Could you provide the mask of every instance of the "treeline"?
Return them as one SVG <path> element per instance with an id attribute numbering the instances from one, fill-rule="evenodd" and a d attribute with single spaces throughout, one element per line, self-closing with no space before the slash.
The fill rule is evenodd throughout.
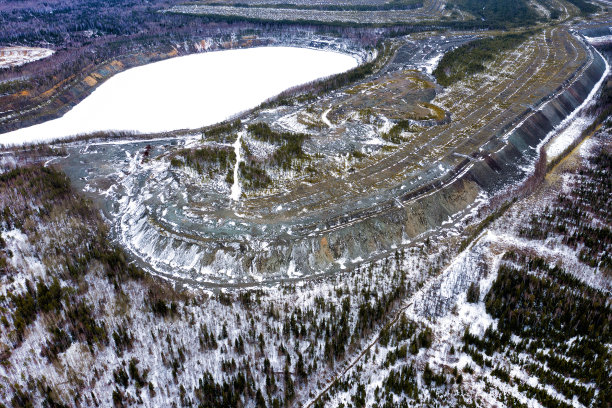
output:
<path id="1" fill-rule="evenodd" d="M 60 364 L 59 356 L 76 343 L 82 344 L 93 356 L 114 342 L 117 355 L 122 356 L 123 352 L 132 348 L 134 337 L 125 319 L 114 328 L 103 321 L 91 297 L 91 278 L 98 276 L 108 281 L 125 307 L 129 307 L 130 300 L 123 291 L 126 283 L 141 282 L 148 290 L 150 299 L 174 299 L 182 298 L 168 286 L 162 286 L 129 261 L 124 252 L 108 240 L 108 229 L 91 202 L 80 197 L 72 188 L 66 175 L 50 167 L 26 166 L 0 174 L 0 227 L 1 231 L 20 230 L 35 249 L 36 256 L 45 261 L 46 273 L 36 279 L 6 263 L 0 274 L 6 285 L 5 295 L 0 295 L 0 321 L 9 341 L 0 352 L 0 364 L 10 370 L 12 353 L 25 341 L 39 342 L 38 336 L 35 340 L 28 329 L 36 320 L 46 328 L 45 338 L 41 339 L 40 355 L 33 356 L 39 364 Z M 4 399 L 12 406 L 26 407 L 33 406 L 36 400 L 49 407 L 68 406 L 53 386 L 48 386 L 46 378 L 31 379 L 32 386 L 21 388 L 16 381 L 7 386 L 13 390 L 12 399 L 8 393 Z M 137 359 L 131 359 L 127 371 L 123 368 L 115 370 L 113 377 L 118 384 L 135 384 L 138 389 L 147 384 L 147 371 L 139 368 Z M 5 240 L 0 238 L 3 256 L 13 256 L 7 248 Z M 121 405 L 122 395 L 117 388 L 112 397 L 117 405 Z M 24 284 L 12 284 L 16 277 L 25 275 Z M 74 397 L 74 405 L 82 405 L 83 399 Z M 176 306 L 171 307 L 176 313 Z"/>
<path id="2" fill-rule="evenodd" d="M 27 327 L 35 321 L 39 314 L 44 313 L 47 317 L 49 337 L 40 354 L 52 362 L 62 352 L 68 349 L 73 342 L 80 341 L 92 348 L 96 345 L 104 346 L 108 344 L 109 338 L 104 324 L 98 323 L 93 314 L 93 307 L 81 297 L 85 276 L 91 264 L 95 263 L 114 286 L 119 287 L 125 280 L 144 279 L 144 272 L 128 263 L 123 253 L 107 240 L 104 224 L 90 202 L 75 194 L 67 177 L 62 173 L 50 168 L 34 166 L 18 168 L 0 175 L 0 195 L 3 207 L 0 213 L 0 222 L 3 230 L 18 229 L 32 236 L 40 236 L 39 225 L 53 224 L 63 214 L 70 214 L 72 225 L 77 232 L 72 245 L 65 245 L 40 254 L 44 258 L 50 257 L 59 258 L 59 267 L 54 270 L 54 274 L 45 280 L 25 280 L 25 291 L 16 294 L 8 290 L 5 296 L 0 296 L 0 303 L 3 312 L 10 312 L 12 323 L 3 315 L 0 320 L 7 330 L 11 328 L 10 336 L 18 346 L 23 340 Z M 4 260 L 2 274 L 12 274 L 11 267 Z M 7 256 L 4 239 L 0 239 L 3 260 Z M 70 283 L 66 285 L 60 284 L 60 280 Z"/>
<path id="3" fill-rule="evenodd" d="M 0 96 L 9 95 L 21 91 L 29 89 L 29 82 L 24 80 L 11 80 L 13 81 L 8 81 L 0 83 Z"/>
<path id="4" fill-rule="evenodd" d="M 504 35 L 491 38 L 479 39 L 463 45 L 451 51 L 446 53 L 440 61 L 433 73 L 439 83 L 444 86 L 448 86 L 467 77 L 476 73 L 484 71 L 486 62 L 491 61 L 500 53 L 514 48 L 522 43 L 535 33 L 531 31 L 526 33 L 510 34 Z"/>
<path id="5" fill-rule="evenodd" d="M 206 22 L 221 22 L 230 24 L 243 23 L 249 23 L 261 25 L 280 26 L 287 27 L 291 26 L 312 27 L 325 31 L 332 30 L 366 30 L 371 29 L 384 30 L 392 36 L 404 35 L 409 33 L 439 30 L 507 29 L 512 27 L 531 26 L 539 20 L 538 15 L 530 8 L 524 9 L 523 6 L 528 3 L 524 0 L 519 0 L 519 15 L 525 19 L 517 18 L 511 14 L 513 2 L 508 2 L 512 7 L 506 7 L 503 0 L 488 0 L 496 2 L 497 6 L 494 11 L 484 13 L 490 18 L 485 18 L 477 14 L 477 18 L 469 20 L 454 20 L 443 17 L 439 21 L 391 22 L 371 22 L 333 21 L 322 21 L 306 19 L 284 19 L 278 20 L 266 17 L 213 14 L 189 13 L 175 13 L 188 15 L 199 18 Z M 556 9 L 552 9 L 551 19 L 557 18 Z M 361 7 L 358 5 L 352 5 L 349 7 Z M 476 10 L 477 5 L 472 8 Z"/>
<path id="6" fill-rule="evenodd" d="M 530 25 L 536 22 L 538 17 L 535 11 L 531 8 L 526 0 L 453 0 L 456 5 L 472 14 L 477 18 L 494 24 L 513 25 Z"/>
<path id="7" fill-rule="evenodd" d="M 265 170 L 254 164 L 248 164 L 244 162 L 240 162 L 239 167 L 239 173 L 244 187 L 252 189 L 259 189 L 267 187 L 271 184 L 271 180 Z"/>
<path id="8" fill-rule="evenodd" d="M 396 123 L 393 126 L 389 131 L 381 134 L 382 139 L 391 143 L 397 144 L 401 144 L 405 139 L 400 134 L 405 131 L 410 131 L 411 127 L 411 123 L 410 120 L 401 120 Z"/>
<path id="9" fill-rule="evenodd" d="M 292 166 L 293 160 L 298 160 L 308 158 L 302 147 L 303 142 L 308 138 L 308 135 L 300 133 L 282 132 L 273 131 L 266 123 L 261 122 L 249 125 L 247 129 L 249 133 L 254 139 L 277 145 L 278 147 L 271 156 L 270 164 L 281 168 L 288 171 Z"/>
<path id="10" fill-rule="evenodd" d="M 404 365 L 398 370 L 391 370 L 383 383 L 383 386 L 387 394 L 394 394 L 401 395 L 403 394 L 410 398 L 415 400 L 418 398 L 419 390 L 417 379 L 417 374 L 412 364 L 410 366 Z"/>
<path id="11" fill-rule="evenodd" d="M 139 0 L 118 0 L 110 2 L 95 0 L 76 1 L 72 0 L 60 0 L 44 4 L 37 2 L 13 2 L 14 6 L 8 1 L 0 10 L 0 24 L 3 28 L 0 35 L 0 43 L 39 44 L 45 43 L 57 46 L 72 45 L 81 42 L 91 41 L 97 37 L 109 35 L 116 36 L 126 36 L 141 33 L 144 27 L 150 31 L 155 24 L 159 28 L 160 24 L 172 24 L 171 19 L 157 12 L 165 6 L 165 0 L 155 0 L 145 3 Z M 174 16 L 175 21 L 181 19 Z"/>
<path id="12" fill-rule="evenodd" d="M 421 372 L 414 367 L 414 360 L 409 359 L 408 352 L 414 355 L 418 355 L 421 349 L 431 347 L 433 335 L 431 328 L 427 328 L 416 335 L 413 323 L 409 325 L 401 321 L 399 327 L 409 327 L 408 332 L 403 328 L 404 336 L 398 338 L 397 342 L 413 337 L 409 347 L 404 344 L 387 353 L 387 358 L 383 364 L 384 368 L 391 367 L 400 361 L 399 368 L 390 370 L 382 385 L 381 393 L 375 392 L 375 399 L 382 408 L 400 407 L 408 407 L 413 405 L 410 400 L 420 402 L 420 391 L 423 387 L 429 390 L 435 398 L 435 391 L 436 387 L 442 387 L 443 395 L 448 393 L 448 387 L 463 381 L 462 376 L 455 367 L 451 372 L 451 377 L 447 376 L 443 369 L 436 373 L 427 363 Z M 418 379 L 420 373 L 423 381 L 420 389 Z M 399 401 L 394 403 L 393 393 L 399 397 Z M 450 351 L 451 355 L 455 353 L 454 347 Z M 386 397 L 383 405 L 381 395 Z M 386 347 L 385 342 L 380 344 Z"/>
<path id="13" fill-rule="evenodd" d="M 254 8 L 277 9 L 319 10 L 328 11 L 365 11 L 410 10 L 423 7 L 423 0 L 392 0 L 386 3 L 378 4 L 319 4 L 313 5 L 289 3 L 270 3 L 266 4 L 234 3 L 230 4 L 224 3 L 208 3 L 209 6 L 228 6 L 240 8 Z"/>
<path id="14" fill-rule="evenodd" d="M 350 289 L 348 292 L 340 288 L 336 289 L 335 296 L 337 302 L 327 302 L 321 295 L 314 298 L 314 310 L 310 309 L 298 316 L 298 319 L 294 325 L 292 316 L 290 327 L 296 327 L 287 333 L 293 332 L 295 335 L 308 334 L 318 341 L 324 341 L 324 363 L 331 367 L 344 358 L 347 352 L 352 352 L 359 344 L 361 339 L 366 339 L 380 326 L 387 323 L 390 313 L 395 309 L 410 291 L 411 286 L 406 277 L 406 271 L 399 268 L 392 267 L 390 263 L 385 262 L 382 266 L 382 273 L 392 275 L 392 285 L 388 293 L 380 293 L 376 287 L 364 287 L 357 298 L 361 298 L 356 306 L 351 302 Z M 403 317 L 395 327 L 384 326 L 380 334 L 380 341 L 384 348 L 391 343 L 396 344 L 413 336 L 420 342 L 418 347 L 428 347 L 431 343 L 431 332 L 426 331 L 416 334 L 416 328 Z M 314 407 L 323 407 L 330 402 L 333 394 L 339 391 L 346 391 L 354 385 L 354 380 L 347 380 L 339 379 L 331 385 L 329 392 L 325 393 L 314 403 Z M 312 329 L 300 331 L 300 316 L 308 317 L 312 322 Z M 393 358 L 397 361 L 405 360 L 407 355 L 407 348 L 405 345 L 398 349 Z M 365 407 L 365 390 L 358 392 L 356 406 Z M 351 309 L 358 307 L 357 319 L 351 331 Z M 403 251 L 396 251 L 396 259 L 402 263 L 405 255 Z M 325 318 L 317 324 L 317 316 L 329 313 L 329 318 Z M 389 359 L 384 364 L 387 368 L 390 364 Z M 315 359 L 314 368 L 318 365 Z M 357 388 L 363 387 L 360 383 Z"/>
<path id="15" fill-rule="evenodd" d="M 236 161 L 236 155 L 233 149 L 229 147 L 203 147 L 194 149 L 183 149 L 176 152 L 170 160 L 171 167 L 179 168 L 186 166 L 194 170 L 199 174 L 207 173 L 211 178 L 214 174 L 227 173 L 226 180 L 229 184 L 233 183 L 233 167 Z"/>
<path id="16" fill-rule="evenodd" d="M 259 122 L 254 124 L 250 124 L 247 128 L 250 135 L 257 140 L 258 140 L 277 145 L 282 145 L 294 139 L 302 141 L 308 137 L 306 134 L 286 132 L 276 132 L 271 129 L 267 123 Z"/>
<path id="17" fill-rule="evenodd" d="M 579 9 L 582 14 L 590 14 L 599 11 L 600 9 L 598 6 L 590 2 L 583 0 L 567 0 L 567 1 L 575 6 Z"/>
<path id="18" fill-rule="evenodd" d="M 302 147 L 304 141 L 310 136 L 306 134 L 286 132 L 278 132 L 271 129 L 268 124 L 261 122 L 252 124 L 247 127 L 248 134 L 255 140 L 273 144 L 277 147 L 268 159 L 261 159 L 252 154 L 247 143 L 243 139 L 241 147 L 245 160 L 240 162 L 238 169 L 241 183 L 245 189 L 260 189 L 268 187 L 273 181 L 265 170 L 271 167 L 289 170 L 295 167 L 295 161 L 308 159 L 308 155 L 304 151 Z M 233 148 L 222 146 L 209 147 L 206 146 L 194 149 L 183 149 L 174 153 L 170 159 L 171 166 L 176 168 L 187 167 L 193 169 L 199 174 L 207 174 L 211 177 L 217 174 L 226 173 L 225 181 L 231 185 L 234 181 L 233 169 L 236 161 L 236 155 Z M 203 139 L 224 142 L 235 140 L 236 136 L 234 132 L 241 128 L 241 120 L 231 121 L 203 130 Z"/>
<path id="19" fill-rule="evenodd" d="M 235 141 L 236 137 L 235 133 L 241 128 L 242 121 L 238 120 L 230 122 L 223 122 L 204 129 L 202 132 L 202 138 L 211 141 L 215 141 L 221 143 L 226 143 Z"/>

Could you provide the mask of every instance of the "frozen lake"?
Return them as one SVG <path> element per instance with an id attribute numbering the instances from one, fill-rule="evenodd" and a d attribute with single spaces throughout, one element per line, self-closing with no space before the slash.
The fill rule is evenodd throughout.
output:
<path id="1" fill-rule="evenodd" d="M 42 141 L 95 132 L 112 130 L 145 133 L 197 128 L 222 121 L 238 113 L 253 107 L 291 87 L 348 70 L 358 65 L 356 58 L 346 54 L 304 48 L 282 47 L 262 47 L 255 48 L 204 53 L 174 58 L 130 69 L 116 75 L 101 85 L 89 96 L 60 118 L 0 135 L 0 144 L 19 144 Z"/>

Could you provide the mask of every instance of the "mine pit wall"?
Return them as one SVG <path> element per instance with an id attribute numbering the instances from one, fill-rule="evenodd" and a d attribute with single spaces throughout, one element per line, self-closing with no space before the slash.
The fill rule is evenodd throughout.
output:
<path id="1" fill-rule="evenodd" d="M 483 191 L 490 196 L 507 190 L 513 184 L 522 180 L 527 176 L 529 165 L 533 163 L 537 155 L 537 147 L 551 131 L 583 103 L 604 73 L 606 65 L 599 53 L 593 52 L 593 59 L 583 73 L 566 89 L 554 97 L 529 117 L 509 135 L 506 142 L 498 139 L 491 140 L 482 154 L 482 158 L 467 165 L 467 170 L 453 181 L 439 189 L 425 189 L 422 197 L 407 201 L 403 208 L 397 207 L 390 211 L 317 238 L 318 242 L 296 243 L 291 251 L 291 258 L 298 267 L 315 272 L 329 268 L 332 262 L 341 258 L 354 259 L 359 257 L 366 258 L 369 253 L 388 251 L 406 239 L 411 239 L 440 226 L 456 214 L 469 208 Z M 261 258 L 258 263 L 265 271 L 267 265 Z M 310 251 L 305 250 L 307 246 L 311 247 Z"/>
<path id="2" fill-rule="evenodd" d="M 487 194 L 494 194 L 511 183 L 522 179 L 527 175 L 523 167 L 527 164 L 532 163 L 537 154 L 537 147 L 551 131 L 583 103 L 604 73 L 606 68 L 605 62 L 599 53 L 593 53 L 593 60 L 590 65 L 574 83 L 547 103 L 539 110 L 526 119 L 523 123 L 508 136 L 507 143 L 500 146 L 501 142 L 491 147 L 485 161 L 477 163 L 469 173 L 469 177 L 477 183 Z"/>

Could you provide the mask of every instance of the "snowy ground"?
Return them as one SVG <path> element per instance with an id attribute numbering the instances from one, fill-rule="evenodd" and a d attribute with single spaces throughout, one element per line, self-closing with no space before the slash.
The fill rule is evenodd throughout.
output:
<path id="1" fill-rule="evenodd" d="M 53 50 L 44 48 L 28 47 L 18 46 L 20 47 L 8 47 L 0 48 L 0 69 L 5 68 L 16 67 L 31 62 L 48 57 L 54 53 Z"/>
<path id="2" fill-rule="evenodd" d="M 0 369 L 0 401 L 11 399 L 15 389 L 39 381 L 51 387 L 63 401 L 70 401 L 70 395 L 81 394 L 81 406 L 111 405 L 113 391 L 120 392 L 123 399 L 146 406 L 167 406 L 180 400 L 182 392 L 193 399 L 201 376 L 208 372 L 216 382 L 232 381 L 234 374 L 248 371 L 257 389 L 266 390 L 267 377 L 264 359 L 268 358 L 280 390 L 264 392 L 269 406 L 272 399 L 282 396 L 284 364 L 295 380 L 296 395 L 293 406 L 305 406 L 328 385 L 335 375 L 348 388 L 333 388 L 324 407 L 353 402 L 358 384 L 365 384 L 365 406 L 374 406 L 390 372 L 414 363 L 419 399 L 415 406 L 457 406 L 460 393 L 468 400 L 479 400 L 477 406 L 510 406 L 499 401 L 506 394 L 531 407 L 543 406 L 534 398 L 527 395 L 516 386 L 523 383 L 536 387 L 539 379 L 525 370 L 523 362 L 512 361 L 513 354 L 494 353 L 489 358 L 492 364 L 477 364 L 471 355 L 462 350 L 462 336 L 466 328 L 475 336 L 482 336 L 488 327 L 497 328 L 497 320 L 487 313 L 484 300 L 494 281 L 504 252 L 512 250 L 529 250 L 544 258 L 554 257 L 562 267 L 592 287 L 609 290 L 609 282 L 590 279 L 594 270 L 577 262 L 575 252 L 554 240 L 536 241 L 518 238 L 517 231 L 533 212 L 541 211 L 557 193 L 559 185 L 548 193 L 534 196 L 518 203 L 489 227 L 463 252 L 456 254 L 457 239 L 433 239 L 431 243 L 416 243 L 380 260 L 362 264 L 355 270 L 344 257 L 338 262 L 347 263 L 347 270 L 330 277 L 283 285 L 274 285 L 247 292 L 250 301 L 227 300 L 208 291 L 193 289 L 194 297 L 179 301 L 176 314 L 163 318 L 152 312 L 147 287 L 135 282 L 127 282 L 118 290 L 95 267 L 88 271 L 83 279 L 83 298 L 93 307 L 95 318 L 107 326 L 108 344 L 94 345 L 93 352 L 77 339 L 53 361 L 42 358 L 40 350 L 49 340 L 48 327 L 60 320 L 62 313 L 40 316 L 28 325 L 24 342 L 16 345 L 9 329 L 1 333 L 0 340 L 11 352 Z M 58 238 L 67 239 L 73 234 L 54 223 L 40 227 L 39 236 L 49 236 L 49 240 L 35 241 L 33 233 L 26 234 L 18 227 L 2 230 L 2 236 L 10 253 L 9 263 L 15 270 L 12 280 L 2 276 L 2 293 L 24 294 L 26 280 L 41 277 L 48 281 L 54 270 L 45 254 L 57 246 Z M 378 341 L 383 323 L 402 315 L 416 328 L 412 335 L 383 344 Z M 137 386 L 133 379 L 124 386 L 113 376 L 134 358 L 150 386 Z M 432 330 L 432 344 L 391 362 L 391 356 L 409 345 L 427 326 Z M 331 364 L 329 354 L 343 320 L 353 335 L 345 338 L 345 353 Z M 400 286 L 407 282 L 406 292 L 394 301 L 381 320 L 374 320 L 374 310 Z M 447 381 L 444 386 L 430 387 L 424 384 L 422 374 L 426 364 L 436 373 L 442 373 Z M 133 339 L 130 346 L 123 348 L 112 334 L 125 326 Z M 580 407 L 584 405 L 566 398 L 547 384 L 538 388 L 569 405 Z M 467 302 L 466 290 L 473 283 L 479 283 L 480 295 L 476 303 Z M 492 372 L 499 366 L 511 373 L 514 383 L 501 382 Z M 295 372 L 301 355 L 309 372 L 306 380 L 300 380 Z M 584 144 L 577 153 L 588 158 L 595 141 Z M 356 330 L 363 317 L 374 322 L 371 330 Z M 143 162 L 135 155 L 128 158 L 131 172 Z M 216 340 L 215 347 L 208 346 L 209 331 Z M 239 369 L 223 368 L 234 359 Z M 237 340 L 244 341 L 244 351 L 239 351 Z M 177 191 L 171 182 L 164 191 Z M 459 375 L 464 379 L 460 386 L 455 382 Z M 104 367 L 92 373 L 89 367 Z M 435 396 L 442 389 L 449 394 Z M 12 305 L 6 299 L 3 307 Z M 256 406 L 252 400 L 246 407 Z"/>
<path id="3" fill-rule="evenodd" d="M 460 406 L 459 401 L 467 396 L 480 403 L 474 406 L 516 406 L 503 399 L 512 398 L 528 407 L 543 407 L 540 400 L 521 389 L 521 382 L 538 389 L 572 407 L 584 407 L 577 397 L 569 398 L 533 374 L 534 364 L 527 353 L 522 354 L 515 360 L 512 354 L 494 353 L 491 357 L 492 364 L 477 364 L 470 354 L 463 350 L 465 330 L 481 339 L 488 328 L 496 330 L 498 321 L 487 312 L 484 300 L 498 274 L 504 252 L 517 251 L 546 259 L 551 264 L 555 263 L 587 285 L 605 293 L 610 293 L 610 279 L 596 270 L 578 261 L 577 252 L 554 239 L 543 241 L 518 238 L 518 229 L 526 224 L 529 216 L 543 210 L 557 194 L 558 189 L 566 188 L 570 178 L 564 177 L 559 185 L 547 185 L 536 194 L 518 203 L 488 228 L 464 251 L 456 256 L 441 273 L 424 282 L 421 288 L 404 302 L 408 305 L 402 312 L 409 322 L 416 323 L 416 334 L 423 326 L 432 329 L 432 345 L 394 363 L 393 355 L 412 342 L 400 339 L 391 341 L 389 345 L 376 344 L 349 370 L 340 377 L 331 392 L 330 405 L 349 404 L 354 400 L 359 384 L 365 384 L 365 406 L 373 406 L 386 398 L 385 383 L 391 372 L 410 366 L 416 368 L 415 380 L 420 400 L 411 400 L 411 406 Z M 463 385 L 458 388 L 453 380 L 443 388 L 425 386 L 421 373 L 426 364 L 436 373 L 462 373 Z M 599 141 L 590 139 L 575 153 L 583 159 L 591 155 Z M 478 285 L 480 293 L 477 303 L 467 302 L 466 289 L 473 283 Z M 509 382 L 501 381 L 493 372 L 499 366 L 510 372 L 514 380 Z M 394 406 L 399 406 L 399 396 L 393 396 Z M 516 344 L 522 339 L 514 335 L 512 341 Z M 569 378 L 570 382 L 577 383 L 577 379 Z M 348 384 L 348 389 L 343 389 L 343 384 Z"/>
<path id="4" fill-rule="evenodd" d="M 197 54 L 171 59 L 131 69 L 116 75 L 103 84 L 88 97 L 59 119 L 0 135 L 0 143 L 10 145 L 49 140 L 99 131 L 121 130 L 148 133 L 200 127 L 216 123 L 249 109 L 291 87 L 351 69 L 357 65 L 357 59 L 347 54 L 296 47 L 262 47 Z"/>

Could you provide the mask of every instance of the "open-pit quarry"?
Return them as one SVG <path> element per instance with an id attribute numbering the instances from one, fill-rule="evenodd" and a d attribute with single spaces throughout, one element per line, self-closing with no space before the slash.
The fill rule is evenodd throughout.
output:
<path id="1" fill-rule="evenodd" d="M 147 271 L 189 286 L 248 286 L 320 276 L 351 268 L 422 240 L 461 234 L 464 226 L 494 197 L 509 191 L 532 172 L 539 146 L 554 133 L 555 128 L 592 96 L 608 70 L 606 61 L 582 36 L 561 25 L 534 31 L 518 48 L 502 52 L 482 71 L 444 89 L 430 73 L 443 53 L 482 35 L 462 32 L 435 36 L 411 35 L 391 40 L 364 53 L 362 64 L 371 63 L 374 72 L 361 80 L 305 100 L 295 98 L 285 103 L 270 103 L 225 123 L 185 135 L 166 134 L 122 141 L 77 142 L 65 145 L 66 156 L 52 160 L 99 205 L 112 226 L 112 235 Z"/>
<path id="2" fill-rule="evenodd" d="M 113 0 L 53 0 L 41 1 L 0 2 L 0 407 L 41 407 L 406 408 L 411 407 L 610 408 L 612 365 L 612 35 L 611 0 Z"/>

